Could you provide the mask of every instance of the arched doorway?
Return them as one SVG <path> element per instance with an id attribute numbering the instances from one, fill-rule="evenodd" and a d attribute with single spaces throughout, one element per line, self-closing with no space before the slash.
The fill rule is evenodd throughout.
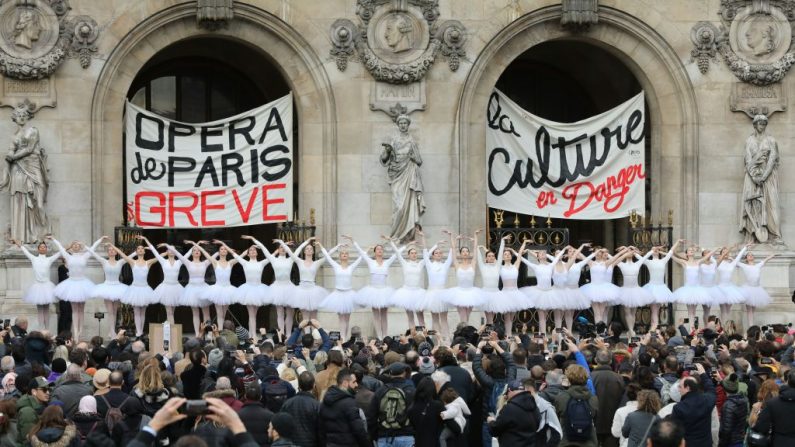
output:
<path id="1" fill-rule="evenodd" d="M 642 91 L 641 85 L 632 73 L 616 56 L 597 46 L 581 40 L 560 39 L 541 43 L 527 50 L 512 61 L 498 79 L 496 87 L 524 109 L 533 114 L 549 120 L 566 123 L 579 121 L 599 114 L 611 109 L 630 99 Z M 610 220 L 592 220 L 556 219 L 553 226 L 569 228 L 572 246 L 588 242 L 611 249 L 628 243 L 628 218 Z M 650 172 L 651 164 L 650 148 L 651 138 L 646 138 L 646 171 Z M 646 194 L 648 198 L 651 192 L 651 177 L 646 178 Z M 520 222 L 529 221 L 530 216 L 520 216 Z M 648 200 L 645 209 L 640 211 L 650 212 L 650 201 Z M 645 133 L 649 135 L 649 121 L 647 118 Z M 493 219 L 494 213 L 489 211 L 489 216 Z"/>
<path id="2" fill-rule="evenodd" d="M 264 54 L 237 41 L 224 38 L 197 37 L 177 42 L 161 50 L 141 68 L 128 90 L 127 99 L 137 105 L 172 120 L 189 123 L 203 123 L 227 118 L 247 111 L 284 96 L 291 91 L 277 67 Z M 240 236 L 251 235 L 269 245 L 271 240 L 277 236 L 276 224 L 221 228 L 191 229 L 145 229 L 143 234 L 155 243 L 164 242 L 173 245 L 186 254 L 190 247 L 182 242 L 219 239 L 243 252 L 248 244 L 242 244 Z M 204 317 L 215 322 L 230 318 L 237 323 L 249 320 L 244 306 L 232 305 L 227 316 Z M 186 328 L 191 327 L 191 311 L 186 308 L 178 308 L 174 319 Z M 148 321 L 164 321 L 165 309 L 159 305 L 149 307 L 147 313 Z M 162 269 L 156 264 L 150 269 L 149 282 L 154 287 L 162 281 Z M 242 284 L 245 280 L 241 267 L 235 264 L 231 278 L 234 285 Z M 270 327 L 269 314 L 264 308 L 258 312 L 260 322 Z M 272 270 L 266 269 L 263 273 L 263 280 L 267 283 L 272 282 Z M 180 279 L 184 286 L 187 282 L 187 272 L 183 266 Z M 211 283 L 215 281 L 212 269 L 208 269 L 206 280 Z M 298 175 L 294 175 L 294 196 L 297 196 Z M 298 120 L 295 116 L 293 134 L 297 137 Z M 127 215 L 122 208 L 121 217 L 126 220 Z M 212 253 L 216 247 L 206 247 Z"/>

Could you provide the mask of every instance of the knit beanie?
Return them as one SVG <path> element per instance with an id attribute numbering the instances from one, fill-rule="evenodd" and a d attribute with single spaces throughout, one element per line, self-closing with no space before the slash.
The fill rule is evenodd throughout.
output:
<path id="1" fill-rule="evenodd" d="M 216 370 L 220 362 L 223 358 L 223 350 L 216 348 L 211 350 L 208 356 L 208 366 Z"/>
<path id="2" fill-rule="evenodd" d="M 56 358 L 52 360 L 51 370 L 54 372 L 62 374 L 65 373 L 67 367 L 66 362 L 64 359 L 60 358 Z"/>
<path id="3" fill-rule="evenodd" d="M 271 419 L 271 423 L 274 430 L 276 430 L 281 438 L 291 439 L 296 431 L 296 428 L 291 415 L 286 413 L 276 413 Z"/>
<path id="4" fill-rule="evenodd" d="M 396 352 L 392 351 L 388 351 L 384 356 L 384 365 L 385 367 L 390 365 L 393 363 L 399 362 L 401 359 L 401 355 Z"/>
<path id="5" fill-rule="evenodd" d="M 239 326 L 235 328 L 235 333 L 237 336 L 238 340 L 242 343 L 247 341 L 250 337 L 248 330 L 242 327 L 243 326 Z"/>
<path id="6" fill-rule="evenodd" d="M 722 385 L 727 394 L 736 394 L 739 390 L 739 380 L 737 374 L 733 373 L 722 380 Z"/>
<path id="7" fill-rule="evenodd" d="M 426 374 L 432 374 L 435 370 L 435 365 L 430 357 L 423 357 L 420 361 L 419 370 L 418 368 L 419 373 Z"/>

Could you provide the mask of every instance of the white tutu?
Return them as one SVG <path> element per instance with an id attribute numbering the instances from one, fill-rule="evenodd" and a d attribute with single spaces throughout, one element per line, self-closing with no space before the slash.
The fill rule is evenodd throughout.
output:
<path id="1" fill-rule="evenodd" d="M 27 290 L 23 297 L 23 301 L 29 304 L 38 305 L 46 305 L 54 303 L 56 300 L 54 293 L 56 287 L 52 282 L 48 281 L 46 282 L 34 282 Z"/>
<path id="2" fill-rule="evenodd" d="M 620 293 L 620 288 L 612 283 L 602 283 L 596 284 L 591 282 L 580 287 L 581 292 L 586 296 L 591 303 L 595 302 L 598 303 L 611 303 L 618 300 Z"/>
<path id="3" fill-rule="evenodd" d="M 514 312 L 526 309 L 533 306 L 527 306 L 529 298 L 518 289 L 514 288 L 500 290 L 498 295 L 493 292 L 495 291 L 486 292 L 488 298 L 486 303 L 482 308 L 484 311 L 497 313 Z"/>
<path id="4" fill-rule="evenodd" d="M 147 285 L 137 285 L 133 284 L 128 287 L 124 296 L 122 297 L 121 302 L 128 305 L 139 307 L 143 307 L 156 302 L 156 300 L 153 289 Z"/>
<path id="5" fill-rule="evenodd" d="M 84 302 L 90 298 L 95 285 L 92 281 L 86 278 L 75 279 L 73 278 L 69 278 L 55 286 L 54 293 L 56 297 L 63 301 L 76 302 Z"/>
<path id="6" fill-rule="evenodd" d="M 565 292 L 567 297 L 563 309 L 566 310 L 581 310 L 590 308 L 590 301 L 586 295 L 581 291 L 579 287 L 570 287 L 566 286 Z"/>
<path id="7" fill-rule="evenodd" d="M 294 307 L 291 302 L 291 298 L 296 292 L 296 286 L 292 282 L 286 281 L 276 281 L 269 286 L 270 297 L 273 305 L 279 306 Z"/>
<path id="8" fill-rule="evenodd" d="M 381 286 L 379 287 L 368 285 L 358 291 L 355 298 L 357 306 L 379 309 L 387 308 L 391 305 L 395 291 L 393 288 L 386 286 Z"/>
<path id="9" fill-rule="evenodd" d="M 443 298 L 447 291 L 447 289 L 429 289 L 431 290 L 426 290 L 421 309 L 427 311 L 434 313 L 447 312 L 449 308 Z"/>
<path id="10" fill-rule="evenodd" d="M 205 283 L 188 283 L 184 288 L 179 304 L 183 306 L 194 307 L 199 307 L 210 306 L 210 301 L 203 299 L 203 295 L 206 291 L 209 285 Z"/>
<path id="11" fill-rule="evenodd" d="M 708 305 L 712 304 L 712 298 L 707 289 L 701 286 L 690 286 L 686 285 L 678 288 L 674 293 L 675 301 L 682 304 L 691 305 Z"/>
<path id="12" fill-rule="evenodd" d="M 235 303 L 235 297 L 237 292 L 237 288 L 229 284 L 222 285 L 214 284 L 204 289 L 201 297 L 203 300 L 208 301 L 213 304 L 226 306 Z"/>
<path id="13" fill-rule="evenodd" d="M 715 285 L 711 286 L 703 286 L 707 291 L 709 294 L 711 298 L 711 300 L 710 304 L 715 304 L 721 302 L 723 298 L 722 293 L 719 288 Z"/>
<path id="14" fill-rule="evenodd" d="M 485 303 L 486 299 L 481 289 L 474 287 L 455 287 L 446 290 L 442 298 L 449 306 L 476 308 L 481 306 Z"/>
<path id="15" fill-rule="evenodd" d="M 527 296 L 535 309 L 544 310 L 561 309 L 563 304 L 564 298 L 554 289 L 542 289 L 537 286 L 532 286 L 528 287 L 523 287 L 519 290 Z"/>
<path id="16" fill-rule="evenodd" d="M 324 310 L 340 314 L 349 314 L 356 309 L 357 292 L 353 290 L 334 290 L 323 299 L 320 304 L 319 307 Z"/>
<path id="17" fill-rule="evenodd" d="M 424 297 L 426 292 L 424 289 L 417 287 L 401 287 L 395 291 L 391 298 L 391 305 L 397 307 L 412 311 L 419 312 L 423 310 L 422 306 L 424 302 Z"/>
<path id="18" fill-rule="evenodd" d="M 296 289 L 292 300 L 293 306 L 301 310 L 310 311 L 314 311 L 319 309 L 321 301 L 329 294 L 324 288 L 312 283 L 301 283 Z"/>
<path id="19" fill-rule="evenodd" d="M 771 298 L 767 291 L 762 286 L 749 286 L 745 285 L 740 288 L 745 299 L 746 306 L 757 307 L 765 307 L 770 304 Z"/>
<path id="20" fill-rule="evenodd" d="M 653 303 L 660 304 L 666 304 L 674 302 L 675 300 L 673 293 L 665 284 L 648 283 L 643 286 L 643 289 L 647 290 L 652 296 L 654 300 Z"/>
<path id="21" fill-rule="evenodd" d="M 181 297 L 183 293 L 184 289 L 179 283 L 160 283 L 154 290 L 154 294 L 158 302 L 166 306 L 179 306 Z"/>
<path id="22" fill-rule="evenodd" d="M 259 283 L 244 283 L 237 288 L 233 298 L 235 302 L 244 305 L 257 305 L 255 306 L 266 305 L 272 301 L 269 299 L 270 291 L 267 285 Z"/>
<path id="23" fill-rule="evenodd" d="M 111 283 L 103 282 L 103 283 L 96 285 L 92 291 L 91 298 L 113 301 L 120 301 L 126 292 L 128 286 L 120 282 Z"/>
<path id="24" fill-rule="evenodd" d="M 618 300 L 613 303 L 615 304 L 633 308 L 646 306 L 654 302 L 654 296 L 647 290 L 641 287 L 635 286 L 630 287 L 620 287 L 620 294 Z"/>
<path id="25" fill-rule="evenodd" d="M 741 289 L 732 283 L 728 285 L 719 285 L 718 288 L 720 290 L 721 294 L 720 300 L 715 302 L 717 304 L 740 304 L 744 302 L 745 298 Z"/>

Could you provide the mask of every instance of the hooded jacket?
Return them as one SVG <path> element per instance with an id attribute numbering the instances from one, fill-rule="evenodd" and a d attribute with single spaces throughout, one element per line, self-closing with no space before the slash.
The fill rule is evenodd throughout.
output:
<path id="1" fill-rule="evenodd" d="M 76 381 L 71 381 L 66 381 L 54 388 L 51 395 L 51 400 L 55 401 L 56 400 L 64 403 L 63 410 L 65 418 L 70 419 L 78 409 L 79 403 L 82 397 L 92 395 L 94 389 L 87 385 L 80 380 Z"/>
<path id="2" fill-rule="evenodd" d="M 785 387 L 781 391 L 779 396 L 768 401 L 760 414 L 756 424 L 752 429 L 760 433 L 768 433 L 772 432 L 772 447 L 790 447 L 795 445 L 795 424 L 792 423 L 792 415 L 795 414 L 795 388 Z"/>
<path id="3" fill-rule="evenodd" d="M 611 435 L 613 417 L 616 411 L 620 406 L 625 387 L 622 377 L 616 373 L 608 366 L 598 366 L 591 372 L 591 377 L 596 390 L 596 395 L 599 400 L 599 414 L 596 418 L 595 426 L 598 435 L 606 434 Z"/>
<path id="4" fill-rule="evenodd" d="M 672 414 L 683 426 L 685 430 L 685 439 L 687 447 L 711 447 L 712 443 L 711 422 L 713 409 L 715 408 L 716 398 L 715 388 L 711 379 L 706 373 L 701 375 L 700 382 L 704 388 L 704 392 L 691 391 L 681 397 L 681 401 L 674 406 Z"/>
<path id="5" fill-rule="evenodd" d="M 74 425 L 68 424 L 64 429 L 53 427 L 44 428 L 35 434 L 30 440 L 31 447 L 76 447 L 81 445 L 81 440 Z"/>
<path id="6" fill-rule="evenodd" d="M 394 377 L 385 376 L 385 384 L 374 395 L 366 412 L 366 419 L 368 426 L 368 432 L 374 441 L 380 438 L 389 438 L 401 436 L 414 436 L 414 428 L 407 422 L 406 427 L 400 429 L 388 430 L 380 426 L 378 419 L 381 400 L 390 388 L 400 388 L 406 396 L 406 417 L 408 414 L 408 410 L 411 406 L 413 402 L 414 388 L 403 376 L 398 377 Z"/>
<path id="7" fill-rule="evenodd" d="M 583 385 L 574 385 L 567 390 L 563 390 L 557 397 L 555 403 L 556 411 L 563 429 L 563 434 L 560 447 L 572 446 L 585 447 L 597 447 L 598 443 L 596 430 L 594 425 L 591 431 L 591 439 L 583 442 L 569 441 L 566 436 L 567 417 L 566 412 L 569 400 L 573 398 L 578 398 L 586 400 L 590 406 L 592 415 L 595 421 L 598 416 L 599 402 L 597 397 L 591 393 L 587 386 Z"/>
<path id="8" fill-rule="evenodd" d="M 202 395 L 202 399 L 211 398 L 217 398 L 221 400 L 232 408 L 235 412 L 239 412 L 243 405 L 241 401 L 236 398 L 236 394 L 234 390 L 230 389 L 224 389 L 222 390 L 216 390 L 207 392 Z"/>
<path id="9" fill-rule="evenodd" d="M 540 422 L 540 414 L 535 399 L 530 392 L 525 391 L 513 396 L 502 409 L 496 419 L 489 423 L 489 429 L 492 435 L 498 438 L 500 445 L 511 446 L 536 447 L 536 435 Z"/>
<path id="10" fill-rule="evenodd" d="M 340 446 L 349 447 L 353 446 L 364 447 L 371 447 L 364 420 L 361 413 L 356 404 L 353 394 L 334 385 L 326 391 L 320 411 L 319 422 L 320 445 L 329 447 Z"/>
<path id="11" fill-rule="evenodd" d="M 44 405 L 33 396 L 29 394 L 26 394 L 17 401 L 18 437 L 18 441 L 20 445 L 24 445 L 26 442 L 27 436 L 34 425 L 38 422 L 40 415 L 44 408 Z"/>
<path id="12" fill-rule="evenodd" d="M 140 401 L 144 409 L 144 415 L 153 416 L 160 409 L 171 396 L 169 390 L 165 388 L 145 393 L 136 387 L 131 394 Z"/>
<path id="13" fill-rule="evenodd" d="M 724 402 L 723 408 L 720 414 L 719 443 L 719 447 L 726 447 L 740 443 L 743 443 L 748 426 L 749 405 L 748 400 L 744 395 L 737 393 L 733 394 L 729 394 Z"/>
<path id="14" fill-rule="evenodd" d="M 310 393 L 302 391 L 293 397 L 289 398 L 282 407 L 281 411 L 291 415 L 296 425 L 296 430 L 292 437 L 292 442 L 302 447 L 314 447 L 318 446 L 318 429 L 320 406 L 320 402 Z"/>

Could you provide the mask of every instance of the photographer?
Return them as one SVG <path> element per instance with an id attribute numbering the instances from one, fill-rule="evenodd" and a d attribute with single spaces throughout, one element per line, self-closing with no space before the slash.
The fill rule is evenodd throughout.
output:
<path id="1" fill-rule="evenodd" d="M 306 360 L 314 359 L 315 355 L 318 351 L 328 352 L 332 346 L 331 340 L 326 332 L 321 326 L 319 320 L 314 319 L 310 320 L 304 320 L 300 323 L 298 328 L 294 330 L 287 342 L 285 346 L 292 347 L 297 345 L 300 337 L 300 344 L 305 348 L 310 350 L 309 359 L 305 359 L 301 351 L 295 353 L 296 357 Z M 305 327 L 316 329 L 320 336 L 320 342 L 318 346 L 316 340 L 312 334 L 304 334 Z"/>
<path id="2" fill-rule="evenodd" d="M 516 368 L 512 356 L 501 347 L 497 340 L 497 333 L 492 331 L 489 341 L 483 340 L 478 345 L 478 349 L 473 362 L 473 371 L 482 388 L 483 404 L 483 415 L 481 423 L 483 428 L 482 437 L 483 445 L 491 445 L 492 436 L 486 421 L 488 416 L 495 417 L 497 408 L 497 401 L 502 394 L 507 383 L 516 378 Z M 484 370 L 483 363 L 483 354 L 488 352 L 488 362 Z"/>
<path id="3" fill-rule="evenodd" d="M 685 430 L 685 439 L 688 447 L 712 447 L 711 423 L 712 413 L 715 406 L 716 398 L 715 388 L 711 379 L 701 364 L 696 362 L 695 366 L 698 378 L 691 376 L 683 378 L 679 383 L 679 391 L 682 397 L 680 402 L 674 406 L 672 414 L 683 426 Z"/>

